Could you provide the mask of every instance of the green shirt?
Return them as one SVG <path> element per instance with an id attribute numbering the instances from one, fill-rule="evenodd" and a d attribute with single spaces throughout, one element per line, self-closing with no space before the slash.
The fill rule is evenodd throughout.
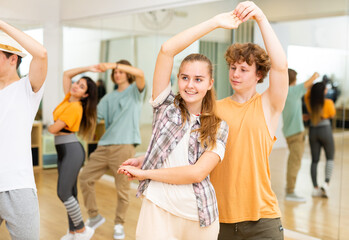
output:
<path id="1" fill-rule="evenodd" d="M 97 107 L 97 112 L 98 120 L 104 119 L 106 131 L 98 143 L 98 145 L 134 144 L 140 144 L 141 142 L 139 124 L 142 101 L 145 89 L 141 92 L 138 89 L 135 83 L 133 83 L 128 88 L 121 92 L 115 90 L 102 98 Z"/>
<path id="2" fill-rule="evenodd" d="M 283 112 L 282 111 L 283 121 L 283 126 L 282 130 L 285 137 L 288 137 L 293 135 L 304 131 L 304 128 L 302 114 L 302 97 L 306 92 L 307 91 L 304 86 L 304 83 L 294 86 L 290 86 L 289 89 L 288 94 Z"/>

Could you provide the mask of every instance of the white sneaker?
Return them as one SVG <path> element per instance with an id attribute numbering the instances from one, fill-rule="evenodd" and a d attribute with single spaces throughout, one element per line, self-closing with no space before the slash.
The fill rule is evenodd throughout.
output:
<path id="1" fill-rule="evenodd" d="M 123 225 L 119 224 L 116 224 L 114 227 L 114 239 L 118 240 L 120 239 L 124 239 L 125 237 L 125 235 Z"/>
<path id="2" fill-rule="evenodd" d="M 306 199 L 303 197 L 299 196 L 294 193 L 288 193 L 285 198 L 287 201 L 302 202 L 306 202 Z"/>
<path id="3" fill-rule="evenodd" d="M 81 233 L 76 232 L 74 238 L 74 240 L 90 240 L 94 233 L 94 229 L 87 226 L 85 226 L 85 231 Z"/>
<path id="4" fill-rule="evenodd" d="M 94 230 L 96 229 L 100 226 L 105 222 L 105 218 L 103 217 L 99 214 L 95 217 L 91 218 L 90 218 L 86 221 L 85 225 L 90 227 L 94 229 Z"/>
<path id="5" fill-rule="evenodd" d="M 68 229 L 68 231 L 67 234 L 63 236 L 60 240 L 74 240 L 74 238 L 75 234 L 70 233 Z"/>
<path id="6" fill-rule="evenodd" d="M 325 182 L 322 186 L 321 189 L 322 193 L 322 197 L 328 198 L 328 193 L 329 187 L 328 183 Z"/>
<path id="7" fill-rule="evenodd" d="M 321 189 L 319 188 L 314 188 L 312 194 L 313 197 L 322 197 L 323 194 Z"/>

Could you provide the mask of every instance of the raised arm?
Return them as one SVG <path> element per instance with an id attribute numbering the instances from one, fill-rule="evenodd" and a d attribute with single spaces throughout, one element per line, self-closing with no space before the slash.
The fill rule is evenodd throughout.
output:
<path id="1" fill-rule="evenodd" d="M 140 69 L 133 66 L 117 63 L 103 63 L 99 64 L 100 68 L 104 70 L 104 71 L 108 69 L 112 69 L 116 68 L 122 71 L 130 74 L 134 76 L 135 76 L 135 81 L 136 85 L 139 90 L 139 91 L 143 91 L 145 84 L 144 72 Z"/>
<path id="2" fill-rule="evenodd" d="M 313 83 L 319 76 L 320 75 L 316 72 L 305 82 L 304 83 L 304 87 L 305 89 L 309 89 L 313 84 Z"/>
<path id="3" fill-rule="evenodd" d="M 176 35 L 165 42 L 162 46 L 157 58 L 154 74 L 153 81 L 153 87 L 152 98 L 154 99 L 169 85 L 173 64 L 174 56 L 182 51 L 194 42 L 210 32 L 217 28 L 221 28 L 232 29 L 237 28 L 241 21 L 237 17 L 233 15 L 233 12 L 226 13 L 220 14 L 208 20 L 186 30 Z"/>
<path id="4" fill-rule="evenodd" d="M 29 74 L 29 78 L 33 91 L 35 92 L 39 91 L 45 80 L 47 72 L 47 52 L 45 48 L 38 42 L 23 32 L 19 30 L 0 20 L 0 29 L 11 37 L 15 40 L 27 51 L 31 54 L 33 58 L 30 64 Z"/>
<path id="5" fill-rule="evenodd" d="M 120 173 L 127 175 L 131 179 L 136 179 L 140 180 L 149 179 L 156 181 L 161 182 L 172 184 L 187 184 L 198 183 L 202 181 L 206 178 L 219 162 L 220 158 L 216 153 L 209 151 L 205 151 L 202 155 L 197 162 L 193 165 L 183 166 L 181 167 L 165 168 L 149 170 L 142 170 L 136 167 L 129 165 L 122 165 L 118 171 Z"/>
<path id="6" fill-rule="evenodd" d="M 234 12 L 242 21 L 246 21 L 249 19 L 254 19 L 257 23 L 260 29 L 266 49 L 271 61 L 271 67 L 269 75 L 269 88 L 264 94 L 268 103 L 266 103 L 271 106 L 270 112 L 272 118 L 276 114 L 280 114 L 284 107 L 288 92 L 288 73 L 287 60 L 286 55 L 282 47 L 267 18 L 264 14 L 259 7 L 257 7 L 254 3 L 250 1 L 239 3 Z"/>
<path id="7" fill-rule="evenodd" d="M 81 67 L 70 69 L 65 71 L 63 75 L 63 86 L 64 94 L 66 95 L 70 90 L 72 82 L 72 78 L 79 74 L 86 72 L 102 72 L 102 71 L 99 67 L 99 65 L 90 65 L 92 66 Z"/>

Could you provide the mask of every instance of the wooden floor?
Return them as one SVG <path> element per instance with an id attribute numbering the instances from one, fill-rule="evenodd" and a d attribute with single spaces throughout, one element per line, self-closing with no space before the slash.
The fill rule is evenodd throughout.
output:
<path id="1" fill-rule="evenodd" d="M 299 175 L 296 190 L 298 194 L 307 197 L 307 203 L 300 203 L 288 202 L 284 200 L 285 174 L 285 169 L 288 153 L 287 149 L 274 149 L 271 154 L 270 161 L 272 180 L 272 186 L 278 197 L 280 207 L 283 215 L 282 217 L 283 225 L 288 231 L 285 232 L 285 239 L 299 239 L 303 240 L 308 239 L 324 239 L 328 240 L 343 239 L 349 239 L 349 133 L 337 133 L 335 138 L 336 146 L 335 167 L 330 187 L 330 196 L 328 199 L 316 198 L 311 197 L 312 186 L 310 175 L 310 156 L 309 147 L 306 148 Z M 45 240 L 58 239 L 66 233 L 68 227 L 66 214 L 64 206 L 59 200 L 56 194 L 57 174 L 56 169 L 43 170 L 35 174 L 37 184 L 40 208 L 41 220 L 41 235 L 40 239 Z M 116 192 L 113 183 L 106 178 L 99 181 L 96 185 L 97 201 L 100 208 L 100 213 L 106 218 L 106 222 L 96 230 L 93 240 L 113 239 L 113 222 L 116 205 Z M 133 189 L 131 195 L 131 202 L 126 219 L 125 227 L 126 235 L 126 240 L 131 240 L 136 239 L 134 235 L 141 203 L 140 200 L 135 198 L 136 189 Z M 4 223 L 0 227 L 0 240 L 9 240 L 10 238 Z M 318 171 L 319 179 L 323 179 L 324 171 L 324 156 L 322 156 Z M 86 209 L 81 203 L 81 207 L 84 219 L 87 219 Z M 79 191 L 79 202 L 83 202 L 81 193 Z"/>
<path id="2" fill-rule="evenodd" d="M 312 236 L 321 239 L 332 240 L 339 239 L 344 240 L 349 239 L 349 145 L 349 132 L 339 132 L 335 134 L 335 166 L 330 184 L 329 199 L 311 197 L 312 185 L 310 174 L 311 157 L 309 147 L 307 146 L 304 153 L 301 168 L 297 180 L 296 191 L 299 195 L 307 197 L 307 203 L 297 203 L 284 200 L 285 194 L 284 189 L 287 157 L 288 153 L 287 149 L 277 149 L 273 150 L 270 158 L 270 164 L 272 180 L 272 187 L 278 198 L 279 204 L 283 215 L 282 220 L 285 228 Z M 321 159 L 318 168 L 318 180 L 319 184 L 323 183 L 325 172 L 325 157 L 322 151 Z"/>
<path id="3" fill-rule="evenodd" d="M 67 215 L 64 206 L 58 198 L 56 193 L 57 177 L 57 169 L 52 169 L 50 170 L 44 170 L 35 173 L 38 192 L 40 211 L 40 220 L 41 224 L 40 228 L 40 239 L 45 240 L 52 240 L 59 239 L 66 234 L 68 227 Z M 101 179 L 96 185 L 97 202 L 100 209 L 100 214 L 106 218 L 106 222 L 100 227 L 96 231 L 92 240 L 98 240 L 113 239 L 113 234 L 114 220 L 116 205 L 116 192 L 113 182 Z M 135 197 L 136 190 L 133 189 L 131 193 L 131 202 L 126 219 L 125 228 L 127 239 L 133 240 L 137 222 L 139 209 L 141 204 L 140 200 Z M 10 238 L 4 223 L 0 228 L 0 240 L 9 240 Z M 87 220 L 88 214 L 82 203 L 81 208 L 84 220 Z M 79 190 L 78 196 L 79 202 L 83 203 L 82 195 Z"/>

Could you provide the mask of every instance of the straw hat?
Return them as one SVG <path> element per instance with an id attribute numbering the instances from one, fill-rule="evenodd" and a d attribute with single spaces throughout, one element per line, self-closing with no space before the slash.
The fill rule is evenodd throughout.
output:
<path id="1" fill-rule="evenodd" d="M 15 41 L 15 40 L 5 33 L 1 31 L 0 32 L 0 51 L 11 53 L 15 54 L 21 57 L 25 57 L 26 55 L 27 54 L 23 52 L 23 49 L 20 44 Z"/>

